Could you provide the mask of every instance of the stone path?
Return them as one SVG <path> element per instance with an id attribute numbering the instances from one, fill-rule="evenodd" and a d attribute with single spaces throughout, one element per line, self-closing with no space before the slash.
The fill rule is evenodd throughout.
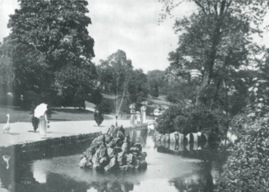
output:
<path id="1" fill-rule="evenodd" d="M 105 133 L 112 124 L 115 124 L 115 119 L 105 120 L 102 123 L 99 128 L 94 120 L 84 121 L 72 121 L 54 122 L 50 122 L 50 127 L 47 131 L 47 137 L 52 138 L 84 134 L 97 132 L 101 132 Z M 18 144 L 43 140 L 40 135 L 38 131 L 34 132 L 31 122 L 19 122 L 15 123 L 10 123 L 11 128 L 9 134 L 3 134 L 2 129 L 5 124 L 0 124 L 0 147 L 5 146 L 13 145 L 14 144 Z M 123 127 L 131 127 L 130 120 L 118 120 L 118 126 L 123 125 Z"/>

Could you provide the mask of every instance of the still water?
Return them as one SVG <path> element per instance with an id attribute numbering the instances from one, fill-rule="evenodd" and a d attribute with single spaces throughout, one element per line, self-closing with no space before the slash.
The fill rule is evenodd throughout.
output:
<path id="1" fill-rule="evenodd" d="M 15 166 L 16 170 L 12 172 L 1 167 L 0 178 L 1 183 L 0 192 L 10 191 L 19 192 L 127 192 L 131 191 L 136 192 L 181 192 L 190 191 L 194 192 L 198 191 L 211 192 L 216 177 L 218 177 L 218 172 L 214 165 L 198 158 L 187 158 L 180 155 L 168 153 L 164 150 L 156 147 L 151 136 L 147 136 L 143 151 L 147 152 L 147 160 L 148 166 L 146 170 L 142 172 L 122 173 L 114 173 L 105 174 L 96 172 L 92 170 L 86 170 L 79 168 L 78 163 L 80 159 L 80 154 L 75 155 L 38 160 L 26 163 L 22 163 Z"/>

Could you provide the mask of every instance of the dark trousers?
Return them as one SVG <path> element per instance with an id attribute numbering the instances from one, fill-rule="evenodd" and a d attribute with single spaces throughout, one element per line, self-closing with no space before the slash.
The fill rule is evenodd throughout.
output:
<path id="1" fill-rule="evenodd" d="M 35 132 L 38 127 L 39 122 L 39 118 L 33 116 L 32 119 L 32 123 L 34 130 Z"/>

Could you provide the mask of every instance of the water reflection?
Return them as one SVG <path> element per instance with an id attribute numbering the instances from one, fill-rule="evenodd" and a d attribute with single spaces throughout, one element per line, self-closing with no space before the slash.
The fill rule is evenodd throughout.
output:
<path id="1" fill-rule="evenodd" d="M 126 192 L 133 191 L 134 187 L 134 184 L 130 182 L 114 182 L 106 181 L 104 182 L 92 182 L 89 186 L 89 190 L 88 188 L 87 192 L 91 192 L 95 191 L 100 192 Z"/>
<path id="2" fill-rule="evenodd" d="M 217 170 L 212 169 L 212 163 L 210 162 L 203 162 L 203 164 L 201 166 L 201 170 L 194 175 L 186 175 L 183 177 L 174 178 L 169 181 L 177 188 L 179 192 L 186 192 L 184 191 L 193 192 L 209 192 L 213 191 L 214 184 L 213 183 L 217 180 L 215 179 L 219 176 L 218 172 L 215 171 Z"/>
<path id="3" fill-rule="evenodd" d="M 91 170 L 84 170 L 79 168 L 78 164 L 80 155 L 74 155 L 62 157 L 57 157 L 24 163 L 18 163 L 9 170 L 5 169 L 5 166 L 0 166 L 0 175 L 1 185 L 0 189 L 7 189 L 13 192 L 77 192 L 109 192 L 150 191 L 173 192 L 189 191 L 194 192 L 211 192 L 215 178 L 218 173 L 210 161 L 198 160 L 202 158 L 190 158 L 182 157 L 182 155 L 195 156 L 199 156 L 203 149 L 199 149 L 193 145 L 189 147 L 172 143 L 164 146 L 157 146 L 153 141 L 152 137 L 147 137 L 139 132 L 134 132 L 129 134 L 137 141 L 144 142 L 144 149 L 148 154 L 147 158 L 148 166 L 147 170 L 143 172 L 129 173 L 124 173 L 104 174 L 95 172 Z M 191 153 L 196 155 L 189 155 Z"/>

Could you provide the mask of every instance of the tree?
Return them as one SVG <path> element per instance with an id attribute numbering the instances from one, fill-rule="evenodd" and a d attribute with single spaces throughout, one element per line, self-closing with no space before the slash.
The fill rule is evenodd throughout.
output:
<path id="1" fill-rule="evenodd" d="M 254 74 L 251 79 L 250 85 L 247 92 L 249 97 L 248 98 L 248 103 L 247 107 L 246 112 L 250 117 L 257 118 L 261 117 L 268 116 L 269 108 L 269 96 L 268 98 L 269 90 L 268 88 L 269 84 L 269 78 L 268 74 L 269 70 L 269 57 L 268 50 L 263 50 L 263 57 L 260 58 L 262 59 L 256 60 L 256 69 L 251 72 Z"/>
<path id="2" fill-rule="evenodd" d="M 133 69 L 132 63 L 131 60 L 127 59 L 126 53 L 122 50 L 118 50 L 118 51 L 112 54 L 105 60 L 101 60 L 98 69 L 99 80 L 101 84 L 100 86 L 104 88 L 102 89 L 106 92 L 114 94 L 121 94 L 124 92 L 126 92 L 128 84 L 130 80 L 130 74 Z"/>
<path id="3" fill-rule="evenodd" d="M 196 84 L 192 82 L 181 81 L 173 80 L 175 81 L 167 82 L 166 87 L 165 89 L 167 93 L 166 98 L 167 101 L 174 103 L 192 103 L 192 101 L 195 101 L 195 98 L 197 90 L 197 86 Z"/>
<path id="4" fill-rule="evenodd" d="M 94 40 L 88 35 L 87 26 L 91 23 L 91 19 L 85 15 L 88 11 L 86 7 L 88 3 L 84 0 L 46 0 L 48 1 L 40 0 L 20 0 L 20 9 L 15 11 L 15 14 L 10 16 L 10 20 L 8 25 L 11 29 L 13 38 L 17 38 L 19 42 L 34 47 L 39 52 L 43 53 L 48 60 L 54 62 L 49 63 L 53 69 L 58 69 L 57 68 L 65 65 L 70 59 L 74 62 L 83 56 L 90 59 L 94 56 L 93 48 Z"/>
<path id="5" fill-rule="evenodd" d="M 150 71 L 147 73 L 147 77 L 149 86 L 149 92 L 152 96 L 157 97 L 159 96 L 159 93 L 162 93 L 162 89 L 164 85 L 164 72 L 159 70 L 152 70 L 154 71 Z"/>
<path id="6" fill-rule="evenodd" d="M 114 104 L 116 109 L 116 113 L 118 113 L 120 109 L 124 111 L 129 111 L 129 104 L 134 103 L 140 104 L 141 102 L 146 100 L 148 94 L 148 90 L 147 77 L 140 69 L 134 71 L 131 60 L 127 59 L 126 53 L 122 50 L 118 50 L 118 51 L 109 56 L 106 60 L 101 60 L 101 62 L 97 69 L 99 77 L 100 86 L 103 92 L 116 95 L 115 103 Z"/>
<path id="7" fill-rule="evenodd" d="M 18 85 L 20 91 L 26 88 L 32 89 L 35 87 L 35 91 L 44 96 L 57 93 L 64 97 L 74 97 L 69 94 L 71 87 L 73 93 L 78 93 L 82 90 L 87 92 L 96 77 L 95 69 L 93 64 L 90 60 L 94 57 L 94 53 L 93 49 L 94 41 L 88 34 L 87 27 L 91 23 L 91 19 L 85 14 L 89 11 L 86 7 L 88 3 L 84 0 L 19 0 L 20 4 L 20 9 L 16 10 L 15 14 L 11 15 L 8 26 L 11 28 L 11 33 L 9 38 L 13 40 L 15 45 L 14 56 L 16 58 L 15 63 L 16 78 L 20 81 Z M 80 78 L 75 87 L 73 81 L 76 77 Z M 39 84 L 35 86 L 35 78 L 40 78 Z M 81 85 L 82 80 L 86 83 Z M 82 72 L 82 77 L 78 74 Z"/>
<path id="8" fill-rule="evenodd" d="M 267 1 L 221 0 L 203 0 L 201 1 L 191 0 L 196 5 L 197 9 L 189 18 L 178 19 L 175 24 L 175 28 L 177 32 L 181 32 L 179 39 L 179 46 L 176 51 L 172 52 L 170 55 L 171 69 L 174 73 L 182 75 L 188 74 L 191 68 L 201 70 L 202 76 L 199 93 L 197 96 L 197 104 L 202 102 L 213 106 L 219 91 L 225 84 L 221 75 L 222 72 L 228 70 L 234 70 L 243 64 L 247 64 L 247 55 L 252 33 L 262 33 L 258 26 L 262 21 L 263 16 L 266 14 L 267 6 Z M 167 14 L 171 14 L 173 9 L 178 6 L 184 1 L 170 0 L 160 0 L 165 6 L 165 13 L 163 17 Z M 213 98 L 203 94 L 209 90 L 213 91 L 214 90 Z"/>
<path id="9" fill-rule="evenodd" d="M 148 93 L 148 88 L 147 77 L 140 68 L 139 70 L 135 70 L 130 74 L 131 78 L 128 86 L 129 99 L 130 103 L 134 103 L 138 104 L 135 106 L 139 107 L 141 106 L 141 102 L 145 101 L 147 99 Z"/>
<path id="10" fill-rule="evenodd" d="M 63 105 L 71 105 L 80 107 L 84 107 L 84 101 L 86 100 L 88 93 L 89 93 L 97 86 L 96 84 L 97 82 L 93 79 L 97 79 L 97 73 L 94 65 L 90 64 L 86 61 L 84 62 L 86 63 L 82 63 L 80 67 L 74 66 L 68 66 L 60 71 L 56 74 L 55 84 L 55 88 L 58 92 L 63 98 Z"/>
<path id="11" fill-rule="evenodd" d="M 14 78 L 15 77 L 12 64 L 12 59 L 8 56 L 4 54 L 1 53 L 0 56 L 0 89 L 2 93 L 2 90 L 5 90 L 5 92 L 9 92 L 12 91 L 13 88 Z"/>
<path id="12" fill-rule="evenodd" d="M 186 134 L 200 131 L 208 134 L 213 140 L 211 144 L 214 144 L 224 138 L 227 130 L 227 125 L 228 121 L 221 111 L 217 110 L 211 110 L 206 107 L 202 105 L 196 106 L 194 105 L 186 108 L 184 104 L 177 104 L 172 106 L 163 113 L 157 120 L 157 125 L 156 130 L 162 133 L 169 133 L 177 131 L 183 134 Z"/>
<path id="13" fill-rule="evenodd" d="M 132 78 L 133 68 L 131 60 L 128 59 L 126 54 L 123 50 L 118 50 L 118 51 L 112 54 L 105 60 L 100 60 L 100 64 L 97 68 L 98 74 L 98 78 L 102 92 L 115 95 L 115 99 L 113 99 L 115 111 L 117 114 L 121 111 L 123 110 L 124 111 L 128 110 L 128 102 L 127 102 L 129 98 L 128 90 L 130 85 L 130 82 Z M 101 105 L 105 106 L 105 104 Z"/>
<path id="14" fill-rule="evenodd" d="M 91 92 L 91 95 L 89 101 L 95 104 L 96 105 L 97 105 L 101 104 L 103 100 L 103 96 L 100 89 L 98 88 L 94 90 Z"/>

